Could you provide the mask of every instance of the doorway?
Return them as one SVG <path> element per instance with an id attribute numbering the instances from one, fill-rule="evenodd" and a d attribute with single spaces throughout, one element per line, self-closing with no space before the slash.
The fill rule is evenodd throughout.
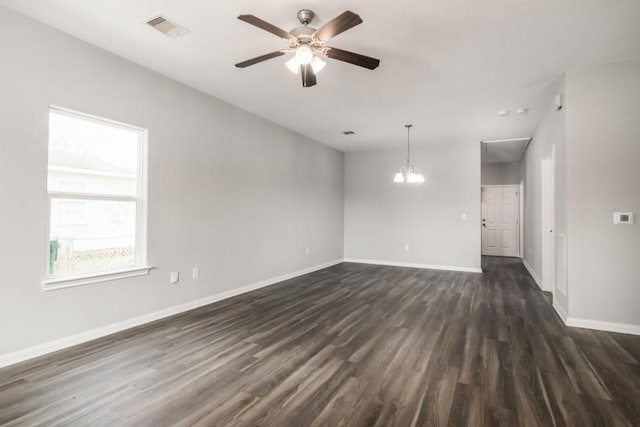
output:
<path id="1" fill-rule="evenodd" d="M 517 257 L 522 258 L 524 254 L 524 240 L 525 236 L 523 227 L 524 201 L 523 193 L 525 167 L 524 160 L 526 150 L 532 137 L 517 138 L 490 140 L 481 140 L 481 147 L 481 254 L 491 256 Z"/>
<path id="2" fill-rule="evenodd" d="M 482 214 L 481 234 L 482 250 L 482 255 L 495 256 L 520 257 L 520 190 L 518 185 L 483 185 L 481 190 Z"/>

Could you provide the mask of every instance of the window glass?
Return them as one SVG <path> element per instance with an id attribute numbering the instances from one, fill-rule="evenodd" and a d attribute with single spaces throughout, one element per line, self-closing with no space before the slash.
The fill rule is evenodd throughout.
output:
<path id="1" fill-rule="evenodd" d="M 139 158 L 145 133 L 140 129 L 53 108 L 50 111 L 50 128 L 48 173 L 49 240 L 48 274 L 54 277 L 80 275 L 124 269 L 144 265 L 144 238 L 145 227 L 143 215 L 139 215 L 144 201 L 140 185 L 142 165 Z"/>
<path id="2" fill-rule="evenodd" d="M 50 117 L 50 138 L 49 142 L 48 185 L 49 191 L 73 192 L 82 192 L 92 194 L 128 195 L 135 196 L 137 191 L 138 144 L 140 133 L 137 129 L 129 129 L 106 122 L 102 123 L 92 119 L 80 118 L 52 110 Z"/>
<path id="3" fill-rule="evenodd" d="M 54 274 L 83 273 L 135 266 L 136 218 L 136 202 L 92 200 L 69 200 L 52 198 L 51 210 L 50 241 L 56 252 L 49 273 Z"/>

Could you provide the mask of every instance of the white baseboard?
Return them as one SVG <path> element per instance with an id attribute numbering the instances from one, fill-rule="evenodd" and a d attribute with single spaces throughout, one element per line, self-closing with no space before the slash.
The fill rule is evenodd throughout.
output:
<path id="1" fill-rule="evenodd" d="M 538 286 L 542 291 L 546 291 L 544 288 L 540 279 L 536 274 L 533 269 L 526 260 L 526 259 L 522 258 L 522 260 L 523 264 Z"/>
<path id="2" fill-rule="evenodd" d="M 566 326 L 583 328 L 611 332 L 640 335 L 640 325 L 610 322 L 570 317 L 566 311 L 556 302 L 554 297 L 552 305 L 554 309 Z M 542 282 L 524 258 L 523 259 L 523 264 L 541 290 L 546 291 L 542 286 Z"/>
<path id="3" fill-rule="evenodd" d="M 553 303 L 553 307 L 566 326 L 570 327 L 574 327 L 611 332 L 636 335 L 640 335 L 640 325 L 628 324 L 584 319 L 569 317 L 566 311 L 554 300 Z"/>
<path id="4" fill-rule="evenodd" d="M 555 299 L 554 299 L 552 305 L 556 312 L 564 323 L 567 324 L 568 315 L 564 309 L 558 304 L 557 303 Z"/>
<path id="5" fill-rule="evenodd" d="M 465 267 L 449 266 L 411 263 L 379 260 L 365 259 L 344 258 L 344 262 L 357 263 L 381 265 L 403 267 L 438 270 L 453 271 L 464 272 L 483 273 L 482 269 L 478 268 Z"/>
<path id="6" fill-rule="evenodd" d="M 619 333 L 636 335 L 640 335 L 640 325 L 601 321 L 568 317 L 566 320 L 566 326 L 590 329 Z"/>
<path id="7" fill-rule="evenodd" d="M 228 291 L 223 292 L 200 299 L 167 308 L 95 329 L 87 331 L 6 354 L 0 356 L 0 368 L 11 365 L 99 338 L 118 332 L 181 313 L 222 300 L 300 276 L 338 264 L 343 263 L 342 258 L 333 261 L 258 282 Z"/>

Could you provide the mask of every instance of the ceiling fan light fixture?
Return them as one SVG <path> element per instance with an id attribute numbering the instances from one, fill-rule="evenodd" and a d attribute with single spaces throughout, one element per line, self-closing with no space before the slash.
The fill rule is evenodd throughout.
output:
<path id="1" fill-rule="evenodd" d="M 311 65 L 313 70 L 315 74 L 317 74 L 325 67 L 326 63 L 326 62 L 321 59 L 317 56 L 314 56 L 311 62 Z"/>
<path id="2" fill-rule="evenodd" d="M 285 63 L 286 67 L 294 74 L 299 74 L 300 70 L 300 66 L 305 64 L 301 64 L 296 53 L 296 55 L 289 60 Z M 314 74 L 318 74 L 326 65 L 326 62 L 321 59 L 317 56 L 313 56 L 313 58 L 310 63 L 313 70 Z"/>
<path id="3" fill-rule="evenodd" d="M 294 56 L 289 60 L 285 63 L 286 67 L 294 74 L 298 74 L 300 69 L 300 65 L 296 57 Z"/>
<path id="4" fill-rule="evenodd" d="M 295 57 L 300 65 L 306 65 L 311 63 L 314 57 L 312 49 L 308 45 L 304 44 L 297 48 L 295 53 Z"/>
<path id="5" fill-rule="evenodd" d="M 299 10 L 297 17 L 301 25 L 289 31 L 284 30 L 252 14 L 243 14 L 236 16 L 239 20 L 268 32 L 286 41 L 286 48 L 258 56 L 235 64 L 236 68 L 244 68 L 291 53 L 295 56 L 295 61 L 291 60 L 286 62 L 287 69 L 302 77 L 302 86 L 307 88 L 317 85 L 316 74 L 325 67 L 324 57 L 362 67 L 371 70 L 376 69 L 380 63 L 379 59 L 325 45 L 328 40 L 342 33 L 355 27 L 363 22 L 362 18 L 357 14 L 348 10 L 326 22 L 318 29 L 307 26 L 314 20 L 315 15 L 313 11 L 307 9 Z"/>

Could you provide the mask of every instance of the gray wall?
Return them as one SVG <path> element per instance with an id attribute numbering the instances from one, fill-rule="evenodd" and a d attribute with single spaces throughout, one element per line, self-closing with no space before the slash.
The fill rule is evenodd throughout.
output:
<path id="1" fill-rule="evenodd" d="M 508 162 L 504 163 L 499 163 L 481 164 L 481 181 L 482 185 L 516 185 L 521 183 L 522 179 L 522 162 Z"/>
<path id="2" fill-rule="evenodd" d="M 529 144 L 523 164 L 524 188 L 524 259 L 531 267 L 540 280 L 543 280 L 542 263 L 542 186 L 541 163 L 542 159 L 551 157 L 552 146 L 555 146 L 555 234 L 566 234 L 568 241 L 567 221 L 566 139 L 567 119 L 567 108 L 566 81 L 565 76 L 556 83 L 555 93 L 565 93 L 565 108 L 556 111 L 553 99 L 549 100 L 545 113 Z M 568 312 L 567 297 L 556 289 L 554 293 L 555 302 L 566 312 Z"/>
<path id="3" fill-rule="evenodd" d="M 0 44 L 2 54 L 0 112 L 0 180 L 3 189 L 0 213 L 0 295 L 0 355 L 56 339 L 75 334 L 337 259 L 343 258 L 344 154 L 149 71 L 50 28 L 0 7 L 0 25 L 4 31 Z M 45 273 L 47 149 L 48 105 L 53 104 L 150 129 L 148 260 L 155 269 L 147 276 L 47 292 L 40 290 Z M 168 284 L 169 271 L 182 271 L 180 284 Z M 201 278 L 194 282 L 189 274 L 193 266 L 200 266 Z M 311 248 L 310 256 L 305 255 L 305 247 Z"/>
<path id="4" fill-rule="evenodd" d="M 569 98 L 567 143 L 568 153 L 569 264 L 570 304 L 570 317 L 640 325 L 640 224 L 613 226 L 612 215 L 614 211 L 634 211 L 637 221 L 640 210 L 640 60 L 578 70 L 568 73 L 567 89 Z"/>
<path id="5" fill-rule="evenodd" d="M 395 173 L 406 160 L 406 151 L 402 149 L 352 152 L 346 154 L 345 198 L 345 257 L 350 258 L 471 268 L 480 268 L 480 143 L 436 143 L 412 148 L 412 162 L 426 174 L 428 180 L 422 185 L 399 184 L 391 182 Z M 410 251 L 404 251 L 404 244 L 410 244 Z M 467 214 L 467 221 L 460 219 L 463 213 Z"/>

